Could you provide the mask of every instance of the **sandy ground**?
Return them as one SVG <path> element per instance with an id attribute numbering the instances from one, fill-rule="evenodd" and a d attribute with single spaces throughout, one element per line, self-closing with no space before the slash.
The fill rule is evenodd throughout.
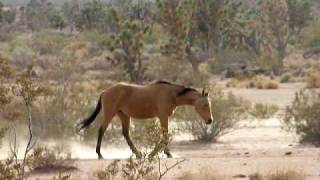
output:
<path id="1" fill-rule="evenodd" d="M 263 120 L 253 120 L 241 122 L 238 128 L 220 138 L 218 143 L 204 143 L 185 141 L 176 141 L 171 144 L 171 148 L 175 158 L 169 159 L 163 158 L 161 163 L 170 165 L 181 159 L 187 159 L 181 164 L 167 174 L 163 179 L 179 179 L 184 172 L 206 170 L 235 179 L 237 175 L 245 175 L 246 177 L 241 179 L 248 179 L 248 175 L 258 172 L 264 174 L 280 170 L 293 170 L 300 171 L 306 174 L 308 180 L 320 180 L 320 149 L 312 146 L 303 145 L 299 145 L 298 138 L 295 134 L 282 130 L 279 117 Z M 79 170 L 71 172 L 72 179 L 92 179 L 94 171 L 105 168 L 114 158 L 127 158 L 131 154 L 128 147 L 124 146 L 121 150 L 113 148 L 103 148 L 102 152 L 106 156 L 107 160 L 96 160 L 96 155 L 92 146 L 74 145 L 71 150 L 74 158 L 85 158 L 87 159 L 76 160 L 75 163 Z M 283 108 L 290 104 L 295 92 L 305 85 L 302 84 L 284 84 L 277 90 L 230 89 L 225 91 L 231 91 L 235 94 L 256 103 L 258 102 L 263 103 L 276 104 Z M 32 175 L 32 179 L 44 179 L 48 178 L 48 174 Z"/>

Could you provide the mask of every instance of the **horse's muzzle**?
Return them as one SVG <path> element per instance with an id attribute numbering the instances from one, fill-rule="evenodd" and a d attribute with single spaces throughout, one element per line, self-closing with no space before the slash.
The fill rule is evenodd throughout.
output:
<path id="1" fill-rule="evenodd" d="M 210 118 L 206 123 L 207 125 L 211 124 L 213 120 Z"/>

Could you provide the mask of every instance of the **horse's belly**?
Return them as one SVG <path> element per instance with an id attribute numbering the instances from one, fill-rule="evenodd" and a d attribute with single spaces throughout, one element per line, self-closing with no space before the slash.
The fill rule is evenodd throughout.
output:
<path id="1" fill-rule="evenodd" d="M 125 114 L 133 118 L 144 119 L 148 118 L 152 118 L 155 117 L 154 108 L 150 106 L 146 105 L 140 105 L 138 106 L 127 106 L 123 107 L 121 111 Z"/>

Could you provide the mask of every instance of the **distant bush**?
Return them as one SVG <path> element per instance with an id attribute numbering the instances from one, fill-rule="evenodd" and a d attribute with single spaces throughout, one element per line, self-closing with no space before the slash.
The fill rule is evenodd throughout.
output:
<path id="1" fill-rule="evenodd" d="M 279 171 L 280 170 L 273 172 L 264 176 L 258 173 L 256 173 L 249 175 L 249 180 L 305 180 L 306 178 L 305 174 L 303 174 L 303 173 L 291 170 Z"/>
<path id="2" fill-rule="evenodd" d="M 230 49 L 226 49 L 218 54 L 217 55 L 216 60 L 208 62 L 209 66 L 209 68 L 208 68 L 210 72 L 215 74 L 223 72 L 231 64 L 244 63 L 249 64 L 249 63 L 254 61 L 254 55 L 249 53 L 248 51 L 242 50 L 234 49 L 228 48 Z"/>
<path id="3" fill-rule="evenodd" d="M 320 143 L 320 123 L 319 119 L 320 115 L 320 96 L 318 92 L 304 89 L 298 92 L 297 92 L 291 106 L 287 107 L 283 120 L 286 126 L 289 130 L 291 129 L 295 130 L 297 134 L 301 136 L 301 141 L 304 142 Z"/>
<path id="4" fill-rule="evenodd" d="M 226 86 L 228 87 L 247 88 L 266 89 L 278 89 L 279 85 L 278 82 L 267 77 L 265 76 L 260 75 L 247 79 L 232 79 L 227 82 Z"/>
<path id="5" fill-rule="evenodd" d="M 309 23 L 309 25 L 302 30 L 301 41 L 302 39 L 302 44 L 306 47 L 319 47 L 320 45 L 320 18 L 316 18 L 312 21 L 314 22 Z"/>
<path id="6" fill-rule="evenodd" d="M 320 73 L 318 72 L 312 72 L 314 73 L 310 73 L 308 77 L 306 78 L 307 88 L 320 88 Z"/>
<path id="7" fill-rule="evenodd" d="M 221 89 L 217 88 L 213 88 L 210 92 L 211 104 L 211 108 L 213 119 L 212 125 L 207 126 L 196 113 L 195 111 L 187 107 L 181 108 L 176 112 L 174 117 L 182 120 L 185 124 L 186 128 L 193 134 L 196 139 L 200 140 L 211 141 L 215 141 L 220 136 L 227 133 L 235 127 L 238 122 L 244 118 L 247 114 L 247 110 L 250 106 L 250 103 L 242 99 L 237 97 L 231 93 L 227 94 L 224 94 Z"/>
<path id="8" fill-rule="evenodd" d="M 290 82 L 291 78 L 292 80 L 292 75 L 287 73 L 285 75 L 284 73 L 281 77 L 280 82 L 282 83 L 286 83 Z"/>
<path id="9" fill-rule="evenodd" d="M 151 79 L 152 80 L 160 80 L 158 79 L 166 80 L 187 86 L 191 86 L 202 87 L 207 84 L 208 84 L 208 79 L 209 75 L 205 72 L 207 70 L 205 69 L 201 69 L 201 73 L 197 74 L 193 71 L 192 66 L 187 63 L 181 60 L 173 59 L 163 56 L 157 56 L 155 57 L 150 57 L 150 59 L 146 73 L 147 78 Z M 200 68 L 203 68 L 203 66 L 200 66 Z"/>
<path id="10" fill-rule="evenodd" d="M 179 179 L 186 180 L 217 180 L 226 180 L 230 178 L 225 177 L 221 175 L 220 175 L 214 171 L 210 170 L 202 170 L 199 172 L 189 172 L 191 171 L 185 172 L 183 173 L 181 178 Z"/>
<path id="11" fill-rule="evenodd" d="M 66 44 L 66 42 L 67 38 L 64 35 L 56 33 L 44 31 L 40 32 L 33 34 L 32 42 L 30 42 L 31 47 L 33 48 L 36 53 L 37 51 L 40 55 L 51 54 L 56 54 L 61 50 L 63 49 Z"/>
<path id="12" fill-rule="evenodd" d="M 249 114 L 254 117 L 257 118 L 262 119 L 266 119 L 271 117 L 276 114 L 279 109 L 278 106 L 274 105 L 270 105 L 266 104 L 257 103 L 250 109 Z"/>

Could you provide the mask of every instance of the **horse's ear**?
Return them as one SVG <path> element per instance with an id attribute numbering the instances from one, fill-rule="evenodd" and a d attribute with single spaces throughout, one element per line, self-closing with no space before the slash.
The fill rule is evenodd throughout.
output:
<path id="1" fill-rule="evenodd" d="M 202 96 L 204 97 L 208 97 L 209 93 L 204 87 L 202 91 Z"/>
<path id="2" fill-rule="evenodd" d="M 209 93 L 205 91 L 204 87 L 202 91 L 202 96 L 205 97 L 207 97 Z"/>

